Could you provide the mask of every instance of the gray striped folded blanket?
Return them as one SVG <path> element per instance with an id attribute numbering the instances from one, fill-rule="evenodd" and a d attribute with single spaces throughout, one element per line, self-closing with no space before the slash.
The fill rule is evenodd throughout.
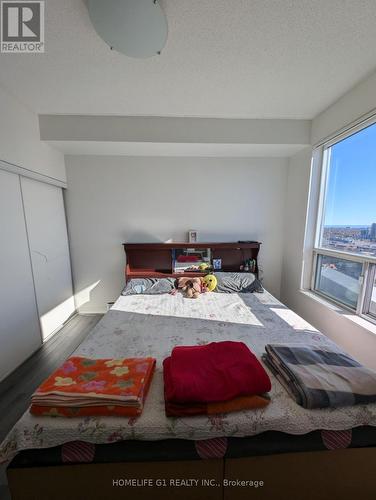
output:
<path id="1" fill-rule="evenodd" d="M 266 352 L 262 359 L 283 386 L 299 405 L 307 409 L 329 407 L 337 407 L 376 402 L 376 372 L 363 366 L 347 354 L 339 350 L 332 350 L 315 346 L 268 344 L 265 348 Z"/>

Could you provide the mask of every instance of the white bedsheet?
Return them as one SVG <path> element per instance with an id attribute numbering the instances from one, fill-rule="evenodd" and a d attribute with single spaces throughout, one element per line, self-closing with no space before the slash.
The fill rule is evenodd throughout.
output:
<path id="1" fill-rule="evenodd" d="M 272 375 L 271 403 L 266 409 L 242 411 L 226 415 L 177 418 L 166 418 L 164 411 L 163 382 L 161 363 L 174 346 L 200 344 L 214 341 L 233 340 L 244 341 L 260 358 L 266 343 L 300 342 L 305 345 L 334 345 L 331 341 L 282 304 L 266 291 L 264 294 L 226 294 L 208 293 L 195 300 L 182 298 L 182 295 L 138 296 L 119 297 L 113 307 L 97 325 L 74 354 L 95 358 L 152 356 L 157 358 L 157 367 L 142 415 L 138 418 L 107 417 L 71 418 L 34 417 L 27 411 L 14 427 L 0 447 L 0 462 L 12 458 L 19 450 L 56 446 L 72 440 L 81 440 L 96 443 L 107 443 L 123 439 L 156 440 L 174 438 L 200 440 L 223 436 L 251 436 L 265 431 L 272 430 L 293 434 L 303 434 L 317 429 L 342 430 L 364 425 L 376 425 L 376 404 L 333 409 L 306 410 L 296 404 Z"/>

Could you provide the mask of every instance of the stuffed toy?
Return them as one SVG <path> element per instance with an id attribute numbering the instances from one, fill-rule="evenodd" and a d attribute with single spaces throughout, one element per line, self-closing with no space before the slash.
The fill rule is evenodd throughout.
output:
<path id="1" fill-rule="evenodd" d="M 212 274 L 209 274 L 202 278 L 201 278 L 203 285 L 206 289 L 206 291 L 210 291 L 208 292 L 214 291 L 217 285 L 217 280 L 216 276 Z"/>
<path id="2" fill-rule="evenodd" d="M 185 277 L 187 278 L 179 278 L 177 281 L 177 288 L 185 293 L 186 297 L 191 298 L 198 298 L 201 293 L 202 289 L 201 278 L 197 277 L 198 278 L 191 278 Z"/>
<path id="3" fill-rule="evenodd" d="M 179 278 L 177 281 L 177 288 L 185 293 L 186 297 L 191 298 L 198 298 L 201 293 L 212 291 L 214 290 L 217 284 L 217 278 L 213 275 L 208 275 L 202 278 L 201 277 L 185 278 Z"/>

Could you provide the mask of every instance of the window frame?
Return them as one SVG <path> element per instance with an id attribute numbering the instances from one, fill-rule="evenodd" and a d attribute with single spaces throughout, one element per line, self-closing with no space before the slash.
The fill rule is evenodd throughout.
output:
<path id="1" fill-rule="evenodd" d="M 376 315 L 369 312 L 371 295 L 376 274 L 376 256 L 363 256 L 359 254 L 337 250 L 329 249 L 321 246 L 321 242 L 324 226 L 325 202 L 326 204 L 329 173 L 331 147 L 353 135 L 373 125 L 376 125 L 376 115 L 373 116 L 351 127 L 313 149 L 313 159 L 318 163 L 319 175 L 317 206 L 315 217 L 314 233 L 313 238 L 313 246 L 311 256 L 311 268 L 310 291 L 329 302 L 334 304 L 363 318 L 372 323 L 376 324 Z M 318 257 L 321 255 L 335 257 L 349 261 L 362 263 L 362 271 L 359 280 L 360 286 L 356 310 L 316 289 L 317 267 Z"/>
<path id="2" fill-rule="evenodd" d="M 374 313 L 370 311 L 371 305 L 372 292 L 376 282 L 376 264 L 370 263 L 372 264 L 368 264 L 368 278 L 364 286 L 364 294 L 362 306 L 362 313 L 365 317 L 369 318 L 376 323 L 376 312 Z"/>

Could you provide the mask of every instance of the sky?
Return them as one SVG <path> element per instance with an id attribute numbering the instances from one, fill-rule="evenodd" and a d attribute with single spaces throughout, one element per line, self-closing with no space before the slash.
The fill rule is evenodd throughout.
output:
<path id="1" fill-rule="evenodd" d="M 324 225 L 355 225 L 366 226 L 376 222 L 376 123 L 338 143 L 331 147 L 331 153 L 327 194 L 325 208 Z"/>

